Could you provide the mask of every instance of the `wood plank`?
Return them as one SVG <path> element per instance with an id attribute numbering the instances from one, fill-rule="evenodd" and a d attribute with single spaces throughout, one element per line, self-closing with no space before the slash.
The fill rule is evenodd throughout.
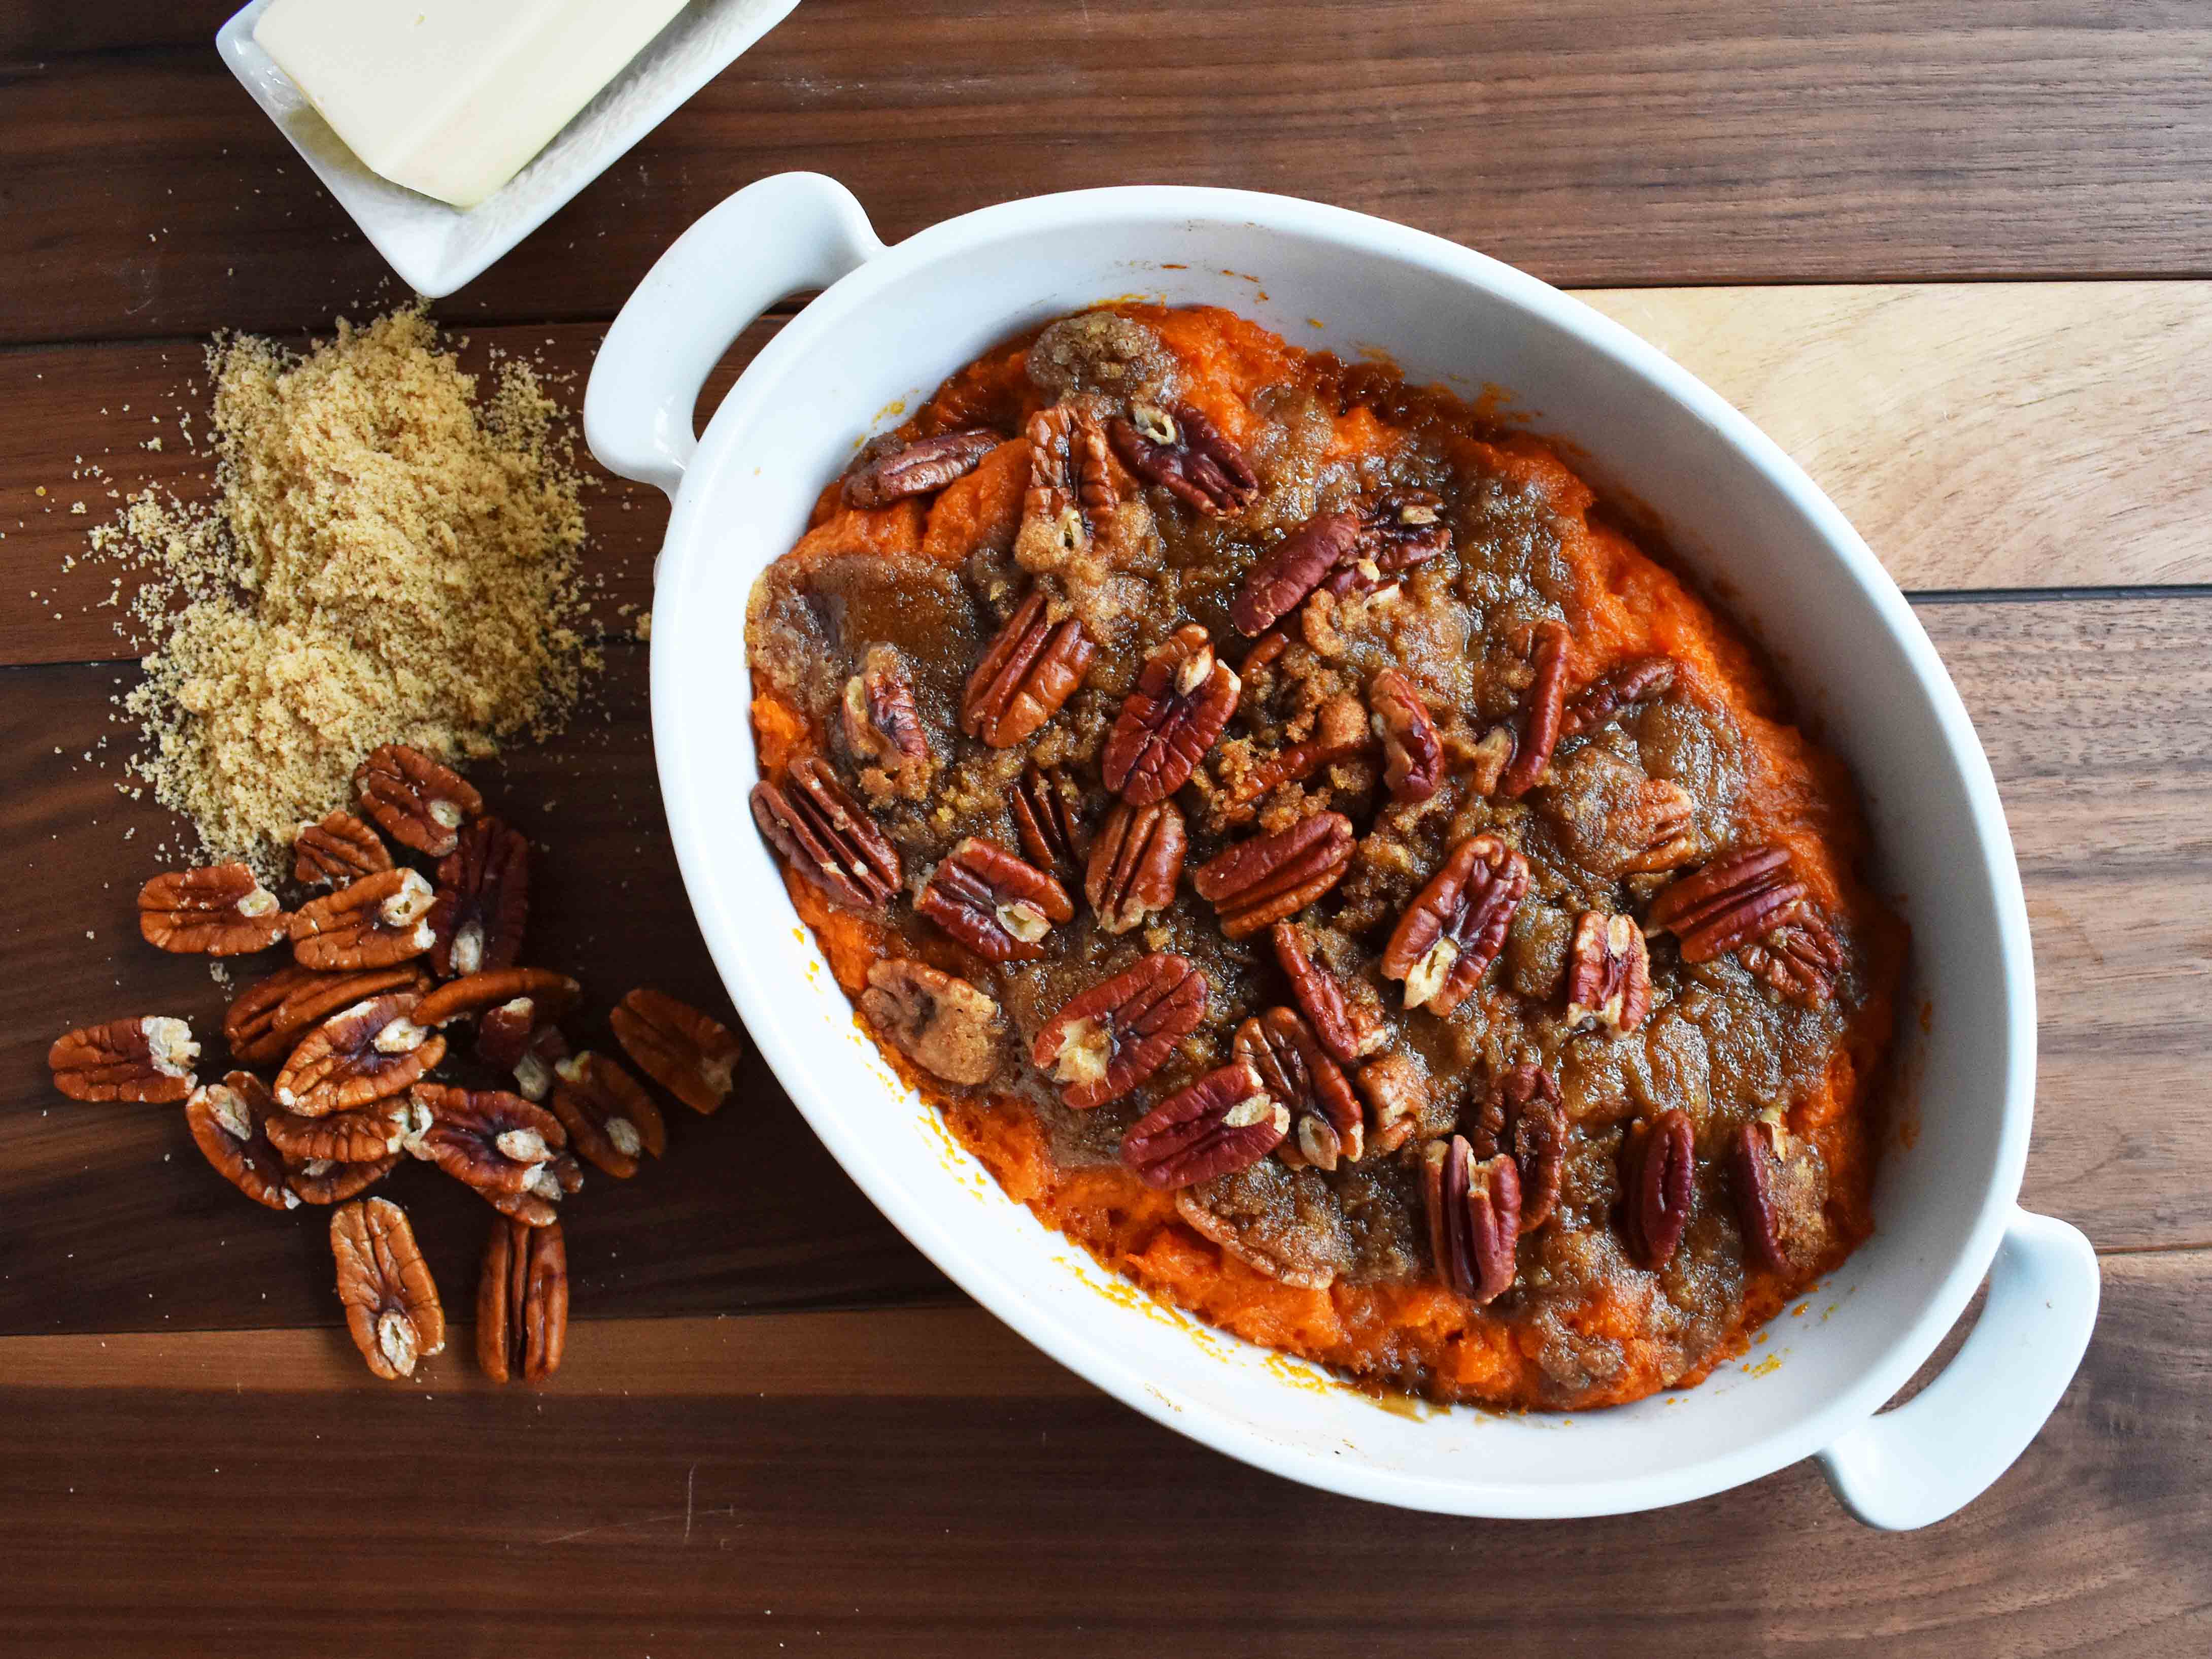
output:
<path id="1" fill-rule="evenodd" d="M 1236 0 L 1204 9 L 1139 0 L 1035 26 L 1025 10 L 939 1 L 811 0 L 467 293 L 463 305 L 488 319 L 606 318 L 677 230 L 738 185 L 786 167 L 823 168 L 849 182 L 892 240 L 957 212 L 1031 192 L 1137 181 L 1235 185 L 1319 197 L 1463 240 L 1565 285 L 2208 273 L 2201 183 L 2212 162 L 2212 22 L 2188 0 L 2022 0 L 1997 12 L 1923 1 L 1751 12 L 1723 0 L 1623 9 L 1613 0 L 1498 0 L 1478 9 L 1419 2 L 1380 8 Z M 177 6 L 155 52 L 90 51 L 89 25 L 42 11 L 9 37 L 18 58 L 0 107 L 0 257 L 11 289 L 0 338 L 29 340 L 307 327 L 391 289 L 388 272 L 204 45 L 229 0 Z M 144 29 L 134 6 L 109 41 Z"/>
<path id="2" fill-rule="evenodd" d="M 2212 282 L 1598 290 L 1584 296 L 1680 360 L 1758 421 L 1830 491 L 1908 590 L 2212 583 L 2212 408 L 2172 394 L 2175 364 L 2212 360 Z M 0 351 L 0 404 L 16 415 L 0 432 L 0 592 L 23 601 L 0 608 L 0 663 L 101 660 L 137 653 L 110 599 L 116 567 L 83 559 L 86 532 L 143 484 L 194 498 L 205 495 L 207 460 L 180 442 L 179 417 L 204 441 L 205 399 L 198 346 L 173 340 Z M 650 570 L 667 518 L 658 492 L 611 477 L 586 459 L 592 478 L 588 562 L 604 625 L 622 627 L 621 608 L 650 605 Z M 495 349 L 532 356 L 578 401 L 603 330 L 589 323 L 473 329 L 464 361 L 479 369 Z M 779 325 L 772 319 L 745 331 L 702 398 L 708 411 Z"/>
<path id="3" fill-rule="evenodd" d="M 1805 1464 L 1739 1491 L 1656 1514 L 1570 1522 L 1494 1523 L 1398 1514 L 1297 1487 L 1225 1460 L 1094 1394 L 1048 1397 L 1000 1389 L 994 1336 L 975 1314 L 972 1394 L 943 1395 L 935 1365 L 912 1395 L 881 1391 L 897 1359 L 872 1357 L 843 1394 L 763 1392 L 757 1370 L 733 1365 L 719 1395 L 271 1387 L 0 1387 L 0 1540 L 14 1568 L 0 1588 L 0 1620 L 22 1649 L 55 1658 L 153 1650 L 246 1656 L 321 1651 L 341 1628 L 349 1654 L 506 1653 L 524 1627 L 533 1654 L 975 1654 L 1045 1644 L 1072 1659 L 1159 1649 L 1277 1655 L 1616 1652 L 1677 1656 L 1754 1652 L 2167 1659 L 2212 1644 L 2212 1459 L 2203 1310 L 2212 1291 L 2212 1257 L 2197 1253 L 2107 1260 L 2102 1319 L 2080 1377 L 2021 1463 L 1962 1515 L 1913 1535 L 1857 1527 Z M 337 1539 L 389 1592 L 332 1595 L 330 1543 Z M 13 1341 L 0 1344 L 0 1375 L 13 1378 Z"/>
<path id="4" fill-rule="evenodd" d="M 2035 933 L 2042 1022 L 2041 1103 L 2024 1199 L 2085 1227 L 2101 1247 L 2127 1249 L 2212 1242 L 2212 1124 L 2176 1105 L 2195 1098 L 2211 1030 L 2202 916 L 2212 903 L 2212 601 L 1959 603 L 1922 611 L 1978 720 L 2013 820 Z M 0 1333 L 301 1326 L 334 1320 L 319 1221 L 252 1211 L 204 1169 L 173 1111 L 76 1106 L 49 1092 L 42 1056 L 51 1038 L 73 1025 L 129 1013 L 179 1012 L 211 1030 L 224 1000 L 201 964 L 145 949 L 131 925 L 131 895 L 163 860 L 164 815 L 112 793 L 112 775 L 81 758 L 104 733 L 106 668 L 6 670 L 0 689 L 0 823 L 14 891 L 46 896 L 0 918 L 12 988 L 0 1024 Z M 757 1061 L 744 1072 L 738 1099 L 712 1121 L 676 1114 L 668 1160 L 628 1184 L 594 1179 L 570 1219 L 580 1316 L 629 1316 L 944 1298 L 945 1282 L 866 1204 Z M 647 980 L 715 1006 L 722 1001 L 684 900 L 655 802 L 641 650 L 616 653 L 604 708 L 566 738 L 492 769 L 487 791 L 539 844 L 532 954 L 581 969 L 595 1006 Z M 486 1224 L 477 1206 L 425 1165 L 396 1176 L 442 1283 L 469 1284 Z"/>

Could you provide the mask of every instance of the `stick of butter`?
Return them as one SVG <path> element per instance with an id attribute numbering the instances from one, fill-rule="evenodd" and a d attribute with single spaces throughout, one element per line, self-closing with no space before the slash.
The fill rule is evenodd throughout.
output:
<path id="1" fill-rule="evenodd" d="M 465 210 L 508 182 L 681 9 L 686 0 L 275 0 L 256 23 L 253 36 L 363 164 L 390 180 Z"/>

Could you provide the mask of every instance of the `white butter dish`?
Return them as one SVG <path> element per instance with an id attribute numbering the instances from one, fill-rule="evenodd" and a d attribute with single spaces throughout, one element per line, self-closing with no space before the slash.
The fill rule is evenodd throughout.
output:
<path id="1" fill-rule="evenodd" d="M 216 36 L 225 62 L 402 279 L 424 295 L 442 296 L 469 282 L 528 234 L 793 9 L 798 0 L 691 0 L 508 181 L 473 206 L 461 210 L 381 178 L 355 154 L 254 38 L 255 27 L 272 0 L 254 0 L 227 21 Z"/>

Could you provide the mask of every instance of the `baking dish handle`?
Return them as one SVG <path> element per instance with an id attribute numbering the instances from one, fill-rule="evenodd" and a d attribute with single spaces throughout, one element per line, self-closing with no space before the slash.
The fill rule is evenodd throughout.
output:
<path id="1" fill-rule="evenodd" d="M 738 191 L 700 218 L 666 250 L 625 303 L 601 344 L 586 393 L 584 425 L 588 447 L 602 465 L 620 476 L 658 486 L 673 499 L 696 447 L 694 410 L 705 379 L 743 329 L 775 301 L 795 293 L 826 287 L 884 250 L 859 203 L 843 185 L 819 173 L 789 173 L 763 179 Z"/>
<path id="2" fill-rule="evenodd" d="M 2057 1219 L 2015 1209 L 1993 1262 L 1984 1310 L 1964 1345 L 1941 1374 L 1909 1403 L 1869 1419 L 1819 1455 L 1838 1498 L 1863 1522 L 1887 1530 L 1908 1530 L 1942 1521 L 1981 1494 L 2021 1455 L 2055 1409 L 2083 1355 L 2095 1317 L 2100 1291 L 2099 1267 L 2091 1243 L 2075 1228 Z"/>

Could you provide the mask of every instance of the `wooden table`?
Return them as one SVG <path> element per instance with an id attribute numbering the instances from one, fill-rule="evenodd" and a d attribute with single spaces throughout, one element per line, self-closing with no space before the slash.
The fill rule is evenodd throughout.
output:
<path id="1" fill-rule="evenodd" d="M 814 0 L 440 315 L 580 373 L 610 315 L 669 237 L 731 190 L 769 171 L 814 167 L 848 180 L 890 239 L 990 200 L 1135 179 L 1249 185 L 1314 195 L 1453 236 L 1592 296 L 1745 406 L 1833 493 L 1913 597 L 1988 745 L 2020 847 L 2042 988 L 2042 1091 L 2025 1200 L 2084 1227 L 2104 1254 L 2105 1310 L 2083 1370 L 2040 1440 L 1982 1501 L 1923 1534 L 1886 1537 L 1847 1519 L 1809 1466 L 1660 1515 L 1531 1526 L 1422 1518 L 1301 1490 L 1181 1440 L 1060 1371 L 963 1299 L 860 1198 L 757 1065 L 720 1118 L 678 1122 L 672 1158 L 634 1183 L 601 1182 L 570 1224 L 579 1324 L 554 1387 L 493 1391 L 454 1346 L 416 1387 L 370 1384 L 337 1329 L 321 1215 L 253 1212 L 202 1167 L 173 1111 L 74 1106 L 46 1086 L 46 1043 L 86 1018 L 221 1006 L 204 967 L 141 947 L 130 904 L 171 826 L 115 789 L 125 740 L 106 700 L 131 674 L 102 571 L 63 568 L 118 483 L 199 483 L 175 427 L 216 327 L 296 333 L 398 297 L 375 257 L 216 63 L 219 3 L 17 0 L 0 19 L 0 1649 L 21 1654 L 1149 1652 L 1818 1652 L 2184 1655 L 2212 1650 L 2212 1126 L 2204 1081 L 2212 1018 L 2212 16 L 2188 0 L 1748 8 L 1717 0 L 1019 7 L 935 0 Z M 609 997 L 644 979 L 719 1004 L 670 856 L 651 774 L 642 647 L 611 639 L 602 703 L 553 747 L 516 754 L 489 787 L 544 846 L 538 949 Z M 592 509 L 605 615 L 646 599 L 659 500 L 611 483 Z M 425 1198 L 424 1243 L 452 1304 L 465 1311 L 482 1216 Z"/>

